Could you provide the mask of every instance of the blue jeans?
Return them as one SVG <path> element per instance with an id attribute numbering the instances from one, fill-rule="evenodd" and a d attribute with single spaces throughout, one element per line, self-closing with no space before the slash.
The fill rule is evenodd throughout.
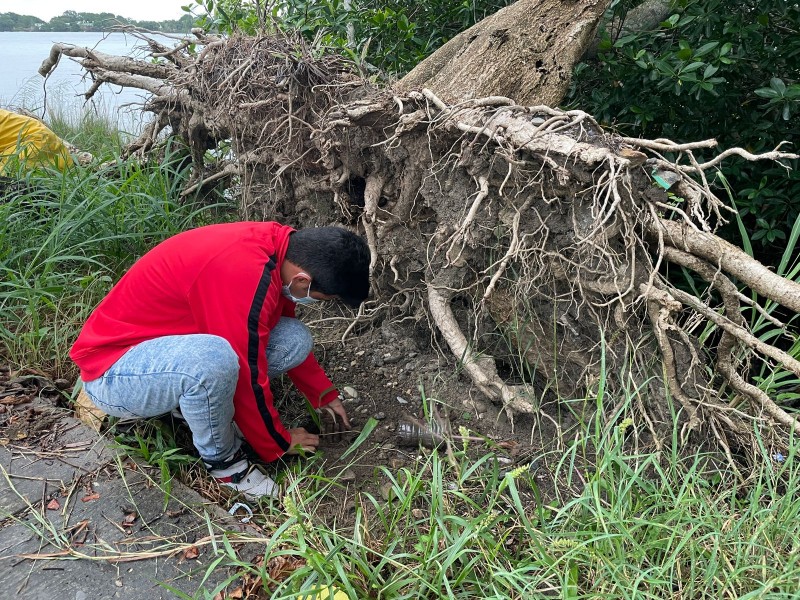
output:
<path id="1" fill-rule="evenodd" d="M 85 391 L 96 406 L 111 416 L 123 418 L 147 418 L 167 413 L 179 407 L 192 432 L 194 445 L 205 462 L 214 463 L 227 459 L 240 447 L 241 441 L 235 433 L 233 425 L 234 408 L 233 401 L 239 370 L 238 358 L 228 341 L 218 336 L 203 334 L 160 337 L 140 343 L 129 350 L 98 379 L 84 383 Z M 312 350 L 313 340 L 308 328 L 297 319 L 282 317 L 271 333 L 266 351 L 269 377 L 275 377 L 302 363 Z"/>

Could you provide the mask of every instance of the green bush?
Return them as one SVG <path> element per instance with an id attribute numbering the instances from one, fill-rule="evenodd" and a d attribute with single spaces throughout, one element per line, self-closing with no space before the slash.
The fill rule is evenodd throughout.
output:
<path id="1" fill-rule="evenodd" d="M 769 151 L 785 140 L 795 142 L 800 132 L 800 5 L 782 0 L 678 0 L 673 2 L 671 15 L 652 30 L 627 33 L 612 40 L 607 27 L 596 59 L 578 64 L 567 105 L 591 112 L 603 123 L 629 135 L 653 138 L 664 137 L 679 141 L 717 138 L 721 150 L 736 145 L 754 153 Z M 736 158 L 727 160 L 720 168 L 735 191 L 735 203 L 762 260 L 774 264 L 800 211 L 800 178 L 795 160 L 790 171 L 777 164 L 747 162 Z M 616 0 L 607 11 L 605 21 L 624 19 L 634 2 Z M 734 237 L 736 231 L 728 229 L 729 237 Z"/>

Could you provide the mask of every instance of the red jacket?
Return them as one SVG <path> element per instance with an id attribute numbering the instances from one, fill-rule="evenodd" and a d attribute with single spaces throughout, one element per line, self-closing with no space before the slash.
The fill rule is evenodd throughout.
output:
<path id="1" fill-rule="evenodd" d="M 132 345 L 160 336 L 204 333 L 220 336 L 227 340 L 239 357 L 239 377 L 234 397 L 235 421 L 254 450 L 266 461 L 275 460 L 289 449 L 291 437 L 280 421 L 274 406 L 267 373 L 266 348 L 270 332 L 281 316 L 294 317 L 294 304 L 282 296 L 280 271 L 292 228 L 272 222 L 243 222 L 208 226 L 181 233 L 161 243 L 135 263 L 91 314 L 69 354 L 79 368 L 84 382 L 101 377 Z M 293 383 L 315 408 L 327 404 L 339 394 L 312 354 L 302 364 L 287 372 Z"/>

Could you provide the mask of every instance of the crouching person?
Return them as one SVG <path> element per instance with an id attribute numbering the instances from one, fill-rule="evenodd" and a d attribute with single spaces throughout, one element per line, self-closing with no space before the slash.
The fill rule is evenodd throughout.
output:
<path id="1" fill-rule="evenodd" d="M 241 447 L 239 432 L 263 461 L 273 461 L 284 454 L 316 450 L 320 438 L 302 428 L 287 430 L 278 417 L 270 390 L 269 379 L 285 372 L 314 408 L 329 407 L 349 429 L 349 421 L 337 391 L 312 354 L 313 340 L 308 328 L 295 318 L 295 305 L 337 300 L 358 308 L 369 292 L 369 250 L 364 239 L 343 228 L 327 227 L 296 230 L 274 222 L 246 222 L 208 226 L 184 232 L 164 241 L 137 261 L 91 314 L 69 354 L 80 369 L 86 393 L 96 406 L 116 418 L 147 418 L 179 410 L 191 430 L 195 446 L 210 474 L 222 483 L 253 498 L 275 493 L 275 482 L 251 466 Z"/>

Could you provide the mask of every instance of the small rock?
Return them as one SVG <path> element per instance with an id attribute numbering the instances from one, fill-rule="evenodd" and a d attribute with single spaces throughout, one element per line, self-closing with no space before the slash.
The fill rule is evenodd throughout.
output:
<path id="1" fill-rule="evenodd" d="M 355 356 L 360 357 L 364 355 L 365 353 L 365 351 L 363 350 L 361 350 L 357 352 L 356 351 Z"/>
<path id="2" fill-rule="evenodd" d="M 381 411 L 381 412 L 376 413 L 374 416 L 375 419 L 380 421 L 381 420 L 385 419 L 386 417 L 385 413 Z"/>
<path id="3" fill-rule="evenodd" d="M 397 396 L 397 399 L 398 403 L 403 404 L 408 404 L 408 400 L 405 399 L 400 396 Z"/>
<path id="4" fill-rule="evenodd" d="M 358 397 L 358 393 L 357 392 L 353 387 L 349 386 L 345 386 L 342 390 L 347 397 L 354 399 Z"/>
<path id="5" fill-rule="evenodd" d="M 344 482 L 352 482 L 356 480 L 356 476 L 355 472 L 351 469 L 346 469 L 341 472 L 338 476 L 339 481 Z"/>
<path id="6" fill-rule="evenodd" d="M 380 492 L 383 499 L 388 502 L 398 498 L 394 492 L 392 482 L 387 482 L 380 486 Z"/>
<path id="7" fill-rule="evenodd" d="M 60 390 L 64 390 L 68 388 L 70 385 L 68 380 L 67 379 L 59 378 L 54 381 L 54 385 Z"/>
<path id="8" fill-rule="evenodd" d="M 413 508 L 415 509 L 412 509 L 411 513 L 414 518 L 419 519 L 423 518 L 424 514 L 422 510 L 418 508 Z"/>
<path id="9" fill-rule="evenodd" d="M 120 579 L 116 579 L 114 583 L 116 587 L 123 587 L 123 584 L 121 580 Z"/>
<path id="10" fill-rule="evenodd" d="M 450 481 L 451 482 L 447 482 L 446 487 L 449 491 L 457 491 L 458 489 L 458 485 L 456 482 Z"/>

